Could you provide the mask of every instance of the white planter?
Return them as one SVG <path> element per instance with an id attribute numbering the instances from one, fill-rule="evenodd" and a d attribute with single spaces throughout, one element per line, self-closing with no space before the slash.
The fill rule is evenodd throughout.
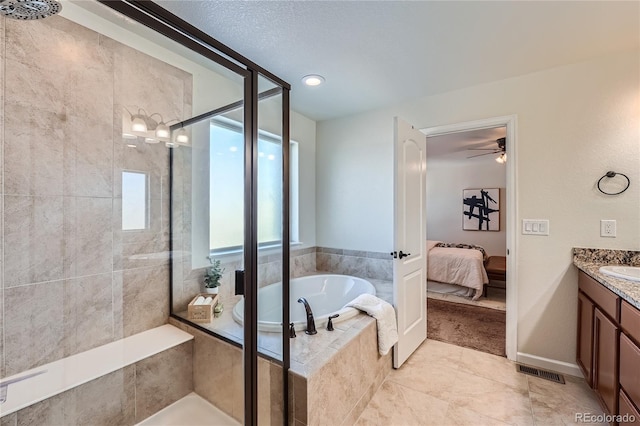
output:
<path id="1" fill-rule="evenodd" d="M 218 294 L 219 292 L 219 285 L 218 287 L 210 288 L 206 288 L 205 286 L 205 292 L 209 294 Z"/>

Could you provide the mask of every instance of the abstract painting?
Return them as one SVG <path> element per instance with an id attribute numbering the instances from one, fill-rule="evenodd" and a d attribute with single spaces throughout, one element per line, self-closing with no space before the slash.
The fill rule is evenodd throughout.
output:
<path id="1" fill-rule="evenodd" d="M 500 231 L 499 220 L 499 188 L 491 188 L 489 189 L 467 189 L 463 190 L 463 230 L 484 231 Z"/>

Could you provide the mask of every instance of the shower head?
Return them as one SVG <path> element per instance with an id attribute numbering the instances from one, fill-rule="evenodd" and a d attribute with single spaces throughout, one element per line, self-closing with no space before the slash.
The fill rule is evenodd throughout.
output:
<path id="1" fill-rule="evenodd" d="M 9 18 L 20 20 L 30 20 L 43 19 L 56 14 L 59 13 L 62 7 L 58 1 L 54 0 L 0 0 L 0 14 Z"/>

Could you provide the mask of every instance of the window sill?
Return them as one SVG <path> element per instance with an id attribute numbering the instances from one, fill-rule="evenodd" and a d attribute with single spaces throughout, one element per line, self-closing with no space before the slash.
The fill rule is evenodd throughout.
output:
<path id="1" fill-rule="evenodd" d="M 241 248 L 232 248 L 234 249 L 222 250 L 210 251 L 209 257 L 222 258 L 228 257 L 241 254 L 245 251 Z M 282 244 L 267 244 L 258 248 L 261 255 L 267 254 L 273 254 L 282 248 Z M 303 242 L 290 242 L 290 248 L 303 245 Z"/>

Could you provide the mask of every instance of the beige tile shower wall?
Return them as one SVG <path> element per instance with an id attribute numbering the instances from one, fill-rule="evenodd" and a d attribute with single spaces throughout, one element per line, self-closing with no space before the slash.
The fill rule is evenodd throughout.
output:
<path id="1" fill-rule="evenodd" d="M 136 424 L 158 411 L 193 391 L 193 374 L 191 362 L 194 342 L 190 341 L 180 345 L 62 393 L 2 418 L 1 426 L 69 425 L 116 425 L 123 426 Z"/>
<path id="2" fill-rule="evenodd" d="M 5 373 L 4 362 L 2 361 L 4 353 L 4 260 L 4 241 L 0 242 L 0 377 L 4 377 Z M 4 91 L 5 85 L 4 72 L 5 52 L 5 18 L 0 16 L 0 117 L 4 117 Z M 0 235 L 4 235 L 3 227 L 4 221 L 4 205 L 3 201 L 4 195 L 4 172 L 4 120 L 0 118 Z"/>
<path id="3" fill-rule="evenodd" d="M 1 85 L 0 162 L 1 196 L 0 217 L 3 246 L 0 264 L 3 291 L 0 301 L 2 339 L 0 373 L 6 376 L 164 324 L 168 318 L 169 271 L 166 253 L 169 247 L 168 204 L 168 151 L 164 145 L 140 143 L 138 148 L 127 148 L 122 139 L 123 106 L 160 113 L 165 120 L 188 117 L 191 113 L 191 75 L 56 15 L 43 21 L 0 20 Z M 122 170 L 142 172 L 148 176 L 148 228 L 140 231 L 122 231 Z"/>
<path id="4" fill-rule="evenodd" d="M 317 254 L 316 265 L 318 271 L 328 272 L 355 276 L 360 277 L 389 281 L 393 279 L 393 267 L 391 256 L 387 253 L 360 251 L 317 247 Z"/>
<path id="5" fill-rule="evenodd" d="M 193 363 L 193 377 L 194 391 L 214 405 L 242 423 L 244 414 L 243 369 L 243 354 L 242 349 L 211 336 L 174 319 L 170 319 L 170 323 L 194 336 Z M 258 361 L 258 409 L 259 425 L 281 425 L 283 421 L 282 402 L 282 368 L 277 364 L 261 358 Z"/>

